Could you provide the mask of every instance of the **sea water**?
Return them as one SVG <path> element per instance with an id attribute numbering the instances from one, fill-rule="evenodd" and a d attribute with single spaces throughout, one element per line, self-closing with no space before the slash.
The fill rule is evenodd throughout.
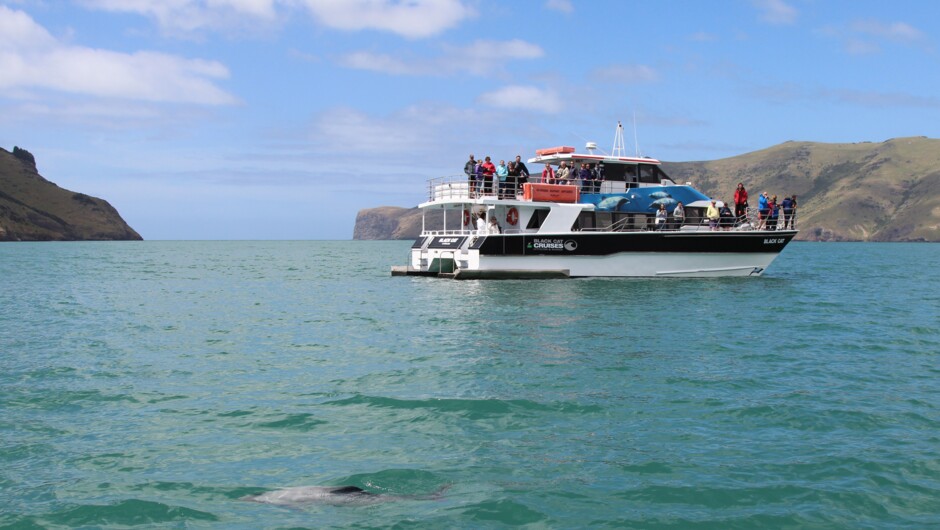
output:
<path id="1" fill-rule="evenodd" d="M 924 528 L 940 523 L 940 245 L 792 243 L 760 279 L 615 279 L 464 281 L 390 276 L 388 267 L 405 263 L 410 242 L 341 242 L 187 242 L 7 243 L 0 248 L 0 527 L 8 528 L 386 528 L 613 527 L 644 528 Z M 303 485 L 354 485 L 395 500 L 366 506 L 311 505 L 284 507 L 240 501 L 246 495 Z"/>

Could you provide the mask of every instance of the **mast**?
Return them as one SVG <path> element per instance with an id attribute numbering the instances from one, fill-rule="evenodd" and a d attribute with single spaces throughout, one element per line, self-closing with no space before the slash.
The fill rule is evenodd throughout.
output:
<path id="1" fill-rule="evenodd" d="M 620 121 L 618 121 L 612 150 L 612 156 L 618 157 L 622 157 L 626 156 L 625 151 L 623 135 L 623 129 L 622 125 Z"/>

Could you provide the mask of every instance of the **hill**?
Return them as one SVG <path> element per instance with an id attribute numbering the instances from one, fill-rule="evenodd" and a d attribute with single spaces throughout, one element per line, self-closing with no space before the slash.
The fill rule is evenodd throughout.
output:
<path id="1" fill-rule="evenodd" d="M 101 240 L 142 240 L 141 236 L 128 225 L 107 201 L 61 188 L 44 178 L 38 173 L 34 157 L 28 151 L 15 147 L 12 153 L 0 147 L 0 241 Z"/>
<path id="2" fill-rule="evenodd" d="M 730 202 L 737 182 L 744 182 L 755 206 L 758 193 L 765 191 L 780 198 L 793 194 L 798 195 L 800 240 L 829 241 L 940 241 L 940 140 L 921 137 L 893 139 L 879 143 L 832 144 L 808 142 L 788 142 L 762 150 L 720 160 L 696 162 L 663 162 L 663 168 L 677 182 L 690 182 L 709 196 Z M 415 208 L 375 209 L 360 210 L 354 231 L 354 239 L 408 239 L 416 237 L 421 227 L 420 213 Z"/>

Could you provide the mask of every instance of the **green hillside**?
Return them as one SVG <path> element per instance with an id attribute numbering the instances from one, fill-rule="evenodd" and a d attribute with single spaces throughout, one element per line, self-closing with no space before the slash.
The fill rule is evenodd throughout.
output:
<path id="1" fill-rule="evenodd" d="M 141 240 L 141 236 L 125 223 L 117 211 L 104 200 L 64 189 L 45 179 L 38 173 L 33 155 L 24 149 L 14 148 L 13 153 L 0 148 L 0 241 L 100 240 Z"/>

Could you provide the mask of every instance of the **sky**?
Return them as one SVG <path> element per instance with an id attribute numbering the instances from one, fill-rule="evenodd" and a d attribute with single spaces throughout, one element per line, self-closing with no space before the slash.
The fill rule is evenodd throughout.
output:
<path id="1" fill-rule="evenodd" d="M 147 240 L 350 239 L 359 209 L 381 206 L 413 207 L 427 198 L 427 179 L 460 174 L 468 154 L 504 159 L 532 157 L 538 148 L 596 142 L 602 151 L 611 151 L 617 122 L 624 122 L 627 152 L 674 162 L 722 159 L 791 141 L 849 143 L 913 136 L 940 138 L 940 19 L 933 1 L 748 0 L 690 1 L 573 0 L 0 0 L 0 148 L 23 147 L 35 155 L 40 174 L 64 188 L 106 199 Z"/>

